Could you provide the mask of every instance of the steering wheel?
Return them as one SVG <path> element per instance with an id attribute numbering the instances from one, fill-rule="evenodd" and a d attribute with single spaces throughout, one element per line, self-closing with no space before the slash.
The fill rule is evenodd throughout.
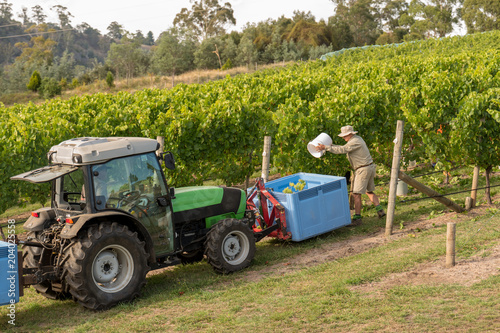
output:
<path id="1" fill-rule="evenodd" d="M 120 194 L 120 199 L 118 202 L 117 207 L 120 207 L 129 203 L 134 203 L 141 195 L 140 191 L 125 191 Z"/>
<path id="2" fill-rule="evenodd" d="M 135 201 L 136 201 L 135 204 L 136 205 L 144 207 L 147 207 L 149 205 L 150 201 L 150 199 L 145 195 L 139 195 L 141 196 L 137 197 Z"/>
<path id="3" fill-rule="evenodd" d="M 108 198 L 106 206 L 109 208 L 118 208 L 122 206 L 132 202 L 137 198 L 141 196 L 141 195 L 139 191 L 123 191 L 125 192 L 118 193 L 117 196 L 111 196 Z M 111 202 L 116 202 L 116 204 L 115 204 Z"/>
<path id="4" fill-rule="evenodd" d="M 126 191 L 119 193 L 120 199 L 130 198 L 130 199 L 141 195 L 140 191 L 132 190 L 128 190 L 130 191 Z"/>

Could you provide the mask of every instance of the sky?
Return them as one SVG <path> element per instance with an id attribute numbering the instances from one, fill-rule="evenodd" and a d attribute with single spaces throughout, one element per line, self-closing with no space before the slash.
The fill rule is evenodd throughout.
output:
<path id="1" fill-rule="evenodd" d="M 162 32 L 173 26 L 173 21 L 176 15 L 183 8 L 191 9 L 192 3 L 188 0 L 47 0 L 6 0 L 13 5 L 13 12 L 17 19 L 17 14 L 21 12 L 23 7 L 28 8 L 31 16 L 31 8 L 36 5 L 40 5 L 47 16 L 47 21 L 57 23 L 57 14 L 49 9 L 55 5 L 65 6 L 72 15 L 71 24 L 74 27 L 84 22 L 97 29 L 103 34 L 107 34 L 107 28 L 111 22 L 115 21 L 122 25 L 125 30 L 134 33 L 138 30 L 142 31 L 144 35 L 149 31 L 153 32 L 155 39 Z M 231 2 L 237 26 L 227 26 L 228 32 L 233 30 L 240 31 L 248 23 L 255 23 L 266 20 L 269 18 L 276 19 L 283 15 L 292 18 L 294 10 L 309 11 L 314 15 L 317 21 L 333 16 L 335 5 L 329 0 L 220 0 L 219 3 Z"/>

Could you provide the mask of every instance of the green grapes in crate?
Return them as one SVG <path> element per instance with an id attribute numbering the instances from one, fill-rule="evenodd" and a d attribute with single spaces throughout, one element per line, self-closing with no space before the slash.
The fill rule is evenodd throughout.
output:
<path id="1" fill-rule="evenodd" d="M 285 188 L 282 193 L 286 193 L 290 194 L 294 192 L 293 189 L 296 191 L 300 191 L 304 189 L 306 185 L 306 181 L 302 180 L 304 179 L 299 179 L 299 181 L 295 184 L 292 182 L 289 183 L 289 187 Z"/>

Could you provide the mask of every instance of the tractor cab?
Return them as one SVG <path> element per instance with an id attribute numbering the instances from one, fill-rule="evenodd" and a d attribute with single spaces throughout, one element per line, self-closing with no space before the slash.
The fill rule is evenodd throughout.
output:
<path id="1" fill-rule="evenodd" d="M 66 141 L 51 148 L 48 154 L 50 165 L 12 177 L 14 179 L 29 181 L 35 183 L 52 182 L 51 201 L 51 214 L 56 219 L 67 220 L 65 228 L 68 234 L 80 218 L 86 219 L 97 215 L 108 215 L 117 214 L 115 218 L 120 219 L 131 217 L 130 221 L 136 221 L 146 228 L 150 235 L 158 235 L 153 239 L 156 254 L 174 251 L 174 242 L 171 201 L 158 158 L 155 152 L 158 143 L 154 140 L 141 138 L 80 138 Z M 174 168 L 172 155 L 166 154 L 167 166 Z"/>

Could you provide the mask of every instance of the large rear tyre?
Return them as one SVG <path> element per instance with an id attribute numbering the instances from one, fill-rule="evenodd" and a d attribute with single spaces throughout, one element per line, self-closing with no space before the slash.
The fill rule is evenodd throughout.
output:
<path id="1" fill-rule="evenodd" d="M 121 302 L 128 302 L 139 296 L 140 291 L 146 282 L 145 278 L 149 268 L 147 261 L 148 255 L 145 250 L 145 243 L 139 240 L 136 233 L 132 233 L 126 226 L 113 222 L 105 222 L 96 226 L 92 226 L 80 236 L 76 243 L 68 251 L 68 259 L 64 266 L 67 271 L 66 280 L 70 292 L 78 303 L 89 309 L 100 310 L 109 308 Z"/>
<path id="2" fill-rule="evenodd" d="M 205 253 L 208 261 L 216 272 L 222 274 L 226 274 L 238 271 L 249 266 L 254 257 L 256 248 L 255 243 L 255 239 L 252 230 L 244 223 L 236 219 L 224 219 L 211 228 L 207 235 L 207 239 L 205 243 Z"/>
<path id="3" fill-rule="evenodd" d="M 40 262 L 42 259 L 42 265 L 50 265 L 50 254 L 45 258 L 41 258 L 42 254 L 42 247 L 37 247 L 23 245 L 23 268 L 35 268 L 39 267 Z M 71 294 L 66 292 L 58 291 L 62 289 L 56 287 L 53 283 L 61 286 L 61 283 L 53 282 L 46 280 L 38 284 L 33 285 L 33 288 L 40 294 L 47 298 L 54 300 L 63 300 L 71 297 Z M 27 233 L 27 239 L 28 239 L 34 242 L 38 242 L 42 243 L 41 235 L 40 232 L 35 232 L 31 231 Z"/>

